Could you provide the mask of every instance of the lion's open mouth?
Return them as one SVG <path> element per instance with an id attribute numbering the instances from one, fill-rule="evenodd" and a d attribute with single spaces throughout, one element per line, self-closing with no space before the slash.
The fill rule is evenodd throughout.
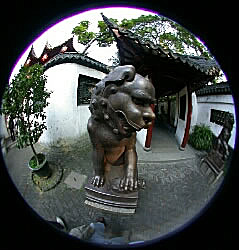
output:
<path id="1" fill-rule="evenodd" d="M 119 124 L 121 132 L 125 133 L 123 134 L 135 132 L 140 130 L 141 128 L 136 124 L 131 121 L 128 120 L 124 113 L 125 112 L 120 111 L 116 111 L 117 114 L 119 118 Z"/>

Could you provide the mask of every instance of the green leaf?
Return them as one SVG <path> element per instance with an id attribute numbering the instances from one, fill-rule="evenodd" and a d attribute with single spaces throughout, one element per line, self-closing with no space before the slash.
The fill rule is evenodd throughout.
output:
<path id="1" fill-rule="evenodd" d="M 165 17 L 157 15 L 142 15 L 137 18 L 127 19 L 123 19 L 120 23 L 117 19 L 109 18 L 109 20 L 117 24 L 121 28 L 130 30 L 134 34 L 138 36 L 143 42 L 149 41 L 155 44 L 160 44 L 164 49 L 169 49 L 176 53 L 183 54 L 195 55 L 200 56 L 204 56 L 208 58 L 211 56 L 208 50 L 199 39 L 198 39 L 190 32 L 180 25 Z M 90 43 L 93 39 L 97 39 L 98 46 L 102 47 L 106 46 L 110 46 L 115 40 L 104 21 L 98 21 L 98 31 L 93 33 L 88 31 L 90 23 L 89 21 L 82 21 L 73 29 L 72 33 L 78 36 L 78 40 L 81 44 L 86 45 Z"/>
<path id="2" fill-rule="evenodd" d="M 202 150 L 210 150 L 212 146 L 213 134 L 209 127 L 205 125 L 196 125 L 196 127 L 195 125 L 192 133 L 191 133 L 189 138 L 189 142 L 195 149 Z"/>
<path id="3" fill-rule="evenodd" d="M 50 96 L 51 92 L 48 91 L 45 86 L 46 86 L 47 79 L 44 75 L 44 70 L 42 65 L 36 64 L 30 67 L 23 66 L 20 68 L 19 73 L 15 76 L 6 89 L 3 96 L 3 103 L 1 111 L 3 114 L 8 115 L 10 119 L 14 120 L 16 125 L 15 130 L 16 128 L 17 147 L 22 148 L 30 145 L 30 143 L 36 143 L 40 137 L 46 127 L 43 121 L 46 117 L 43 111 L 49 103 L 45 102 Z M 45 118 L 41 120 L 41 114 Z"/>

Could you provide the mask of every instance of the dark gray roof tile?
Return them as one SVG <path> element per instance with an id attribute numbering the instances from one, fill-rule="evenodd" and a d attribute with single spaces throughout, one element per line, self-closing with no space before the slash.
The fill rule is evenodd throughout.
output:
<path id="1" fill-rule="evenodd" d="M 222 83 L 212 84 L 214 85 L 209 85 L 197 91 L 196 90 L 196 95 L 199 96 L 209 95 L 226 94 L 232 94 L 229 84 L 226 82 L 220 82 Z"/>
<path id="2" fill-rule="evenodd" d="M 152 55 L 155 55 L 166 58 L 164 57 L 175 59 L 173 60 L 179 59 L 182 63 L 187 64 L 191 67 L 196 68 L 194 69 L 199 70 L 203 73 L 207 75 L 214 76 L 218 75 L 220 71 L 220 67 L 217 62 L 213 59 L 210 59 L 203 57 L 187 55 L 182 55 L 177 53 L 173 53 L 171 50 L 162 48 L 163 47 L 158 44 L 154 44 L 150 41 L 144 41 L 139 37 L 135 34 L 128 30 L 119 27 L 114 23 L 112 22 L 106 17 L 101 13 L 104 21 L 108 26 L 111 31 L 112 31 L 114 35 L 116 40 L 119 38 L 114 34 L 113 30 L 116 29 L 120 35 L 122 35 L 133 41 L 143 47 L 151 50 L 149 50 Z"/>
<path id="3" fill-rule="evenodd" d="M 59 54 L 54 57 L 50 60 L 44 65 L 45 70 L 56 65 L 64 63 L 75 63 L 88 67 L 93 68 L 100 71 L 105 73 L 109 73 L 110 70 L 108 66 L 91 58 L 78 53 L 70 53 L 64 52 L 66 53 Z"/>

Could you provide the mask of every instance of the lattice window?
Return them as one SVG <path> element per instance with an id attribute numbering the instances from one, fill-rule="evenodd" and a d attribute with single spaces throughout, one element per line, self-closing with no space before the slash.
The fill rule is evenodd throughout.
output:
<path id="1" fill-rule="evenodd" d="M 78 80 L 77 97 L 77 106 L 84 104 L 89 104 L 90 102 L 92 90 L 94 87 L 100 80 L 95 78 L 83 75 L 79 75 Z"/>
<path id="2" fill-rule="evenodd" d="M 211 109 L 211 111 L 210 122 L 223 126 L 226 120 L 230 114 L 229 112 L 213 109 Z"/>

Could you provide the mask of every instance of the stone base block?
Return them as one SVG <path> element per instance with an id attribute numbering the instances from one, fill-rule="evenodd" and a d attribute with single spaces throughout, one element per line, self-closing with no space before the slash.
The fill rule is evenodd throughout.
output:
<path id="1" fill-rule="evenodd" d="M 135 209 L 131 208 L 127 208 L 115 207 L 102 204 L 96 202 L 88 201 L 90 200 L 85 200 L 85 204 L 91 206 L 95 208 L 100 209 L 111 212 L 125 214 L 133 214 L 135 213 Z"/>
<path id="2" fill-rule="evenodd" d="M 209 183 L 211 184 L 215 184 L 223 174 L 223 170 L 220 169 L 212 160 L 212 159 L 207 156 L 203 159 L 202 160 L 199 167 L 200 171 L 203 175 L 207 177 Z"/>
<path id="3" fill-rule="evenodd" d="M 105 182 L 103 187 L 96 187 L 91 184 L 92 176 L 88 181 L 85 187 L 87 204 L 94 204 L 94 207 L 101 208 L 105 210 L 120 213 L 130 213 L 130 214 L 134 213 L 137 206 L 138 198 L 138 190 L 139 188 L 133 191 L 126 191 L 119 188 L 120 184 L 120 180 L 124 177 L 124 168 L 121 164 L 121 166 L 113 166 L 105 172 Z M 142 184 L 143 187 L 143 182 L 139 182 Z"/>
<path id="4" fill-rule="evenodd" d="M 94 205 L 94 207 L 101 208 L 109 211 L 121 213 L 126 213 L 126 210 L 128 210 L 128 213 L 134 213 L 137 206 L 138 196 L 138 191 L 128 192 L 118 192 L 107 188 L 107 184 L 102 187 L 94 187 L 89 181 L 87 185 L 85 186 L 86 196 L 86 200 L 88 203 L 89 201 L 92 206 L 92 202 L 99 205 Z"/>

